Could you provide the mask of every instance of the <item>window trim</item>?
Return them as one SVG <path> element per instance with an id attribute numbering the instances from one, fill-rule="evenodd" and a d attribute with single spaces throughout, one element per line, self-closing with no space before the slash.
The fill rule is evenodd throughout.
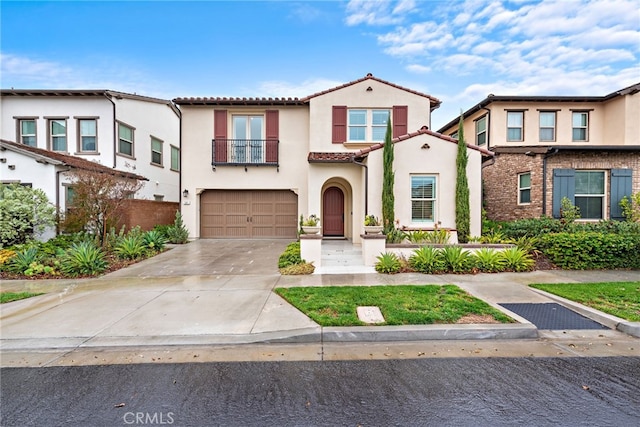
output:
<path id="1" fill-rule="evenodd" d="M 557 137 L 557 110 L 539 110 L 539 142 L 555 142 Z M 542 126 L 542 120 L 543 114 L 553 114 L 553 127 Z M 542 129 L 552 129 L 553 135 L 552 139 L 542 139 Z"/>
<path id="2" fill-rule="evenodd" d="M 523 110 L 506 110 L 506 123 L 507 127 L 506 142 L 522 142 L 524 139 L 525 111 Z M 515 127 L 509 126 L 509 116 L 513 114 L 519 114 L 521 123 L 520 127 Z M 520 129 L 520 135 L 519 139 L 511 139 L 509 132 L 511 129 Z"/>
<path id="3" fill-rule="evenodd" d="M 38 144 L 38 122 L 39 116 L 15 116 L 13 117 L 16 121 L 16 136 L 17 134 L 16 142 L 25 145 L 35 147 L 37 148 Z M 35 134 L 27 136 L 34 136 L 34 145 L 25 144 L 23 141 L 22 127 L 21 125 L 23 121 L 34 121 Z"/>
<path id="4" fill-rule="evenodd" d="M 152 135 L 150 137 L 150 142 L 151 160 L 150 164 L 157 167 L 164 167 L 164 141 Z M 160 152 L 159 150 L 160 158 L 160 163 L 158 163 L 154 162 L 153 156 L 157 151 L 154 150 L 153 145 L 154 141 L 156 141 L 160 143 Z"/>
<path id="5" fill-rule="evenodd" d="M 591 110 L 571 110 L 571 137 L 572 142 L 589 142 L 589 134 L 590 114 L 589 114 Z M 586 125 L 577 127 L 574 124 L 574 116 L 577 114 L 584 114 L 586 117 Z M 575 139 L 574 132 L 577 129 L 584 129 L 585 135 L 585 139 Z"/>
<path id="6" fill-rule="evenodd" d="M 180 172 L 180 148 L 172 144 L 170 144 L 170 151 L 171 155 L 170 162 L 170 170 L 177 172 Z M 174 168 L 173 161 L 173 150 L 177 150 L 177 168 Z"/>
<path id="7" fill-rule="evenodd" d="M 358 144 L 375 143 L 379 143 L 384 142 L 384 136 L 380 139 L 373 139 L 374 129 L 378 128 L 379 129 L 384 128 L 386 135 L 386 129 L 388 121 L 391 120 L 393 107 L 387 108 L 370 108 L 348 107 L 347 110 L 346 137 L 346 143 Z M 351 117 L 350 113 L 356 111 L 365 111 L 365 120 L 364 124 L 351 124 Z M 387 121 L 384 125 L 378 124 L 374 124 L 373 121 L 374 112 L 388 112 Z M 364 128 L 364 139 L 351 139 L 351 134 L 350 130 L 353 128 Z"/>
<path id="8" fill-rule="evenodd" d="M 476 146 L 482 146 L 487 144 L 487 139 L 488 135 L 487 124 L 488 123 L 487 114 L 484 115 L 474 120 L 475 124 L 475 142 Z M 478 130 L 479 124 L 484 121 L 484 125 L 485 129 L 483 131 L 479 132 Z M 481 134 L 484 134 L 484 141 L 481 145 L 479 142 L 479 138 Z"/>
<path id="9" fill-rule="evenodd" d="M 601 211 L 602 213 L 601 218 L 586 218 L 582 217 L 582 211 L 580 221 L 584 221 L 584 222 L 605 220 L 609 219 L 610 214 L 607 210 L 607 196 L 609 189 L 608 175 L 606 170 L 598 169 L 576 169 L 574 173 L 575 179 L 577 181 L 577 174 L 587 172 L 592 173 L 594 172 L 601 173 L 603 177 L 603 193 L 599 194 L 592 193 L 588 194 L 578 194 L 576 189 L 574 189 L 574 205 L 577 206 L 577 198 L 593 198 L 597 197 L 601 198 Z"/>
<path id="10" fill-rule="evenodd" d="M 91 116 L 73 116 L 76 121 L 76 154 L 99 154 L 98 146 L 98 127 L 99 117 Z M 87 121 L 92 119 L 95 123 L 95 135 L 93 135 L 95 139 L 95 150 L 83 150 L 83 145 L 82 140 L 83 136 L 91 136 L 91 135 L 82 135 L 81 130 L 81 121 Z"/>
<path id="11" fill-rule="evenodd" d="M 410 174 L 410 187 L 409 189 L 410 193 L 409 197 L 411 206 L 410 207 L 411 223 L 423 225 L 426 224 L 435 224 L 438 220 L 438 174 Z M 413 198 L 413 178 L 433 178 L 433 198 Z M 413 215 L 413 201 L 432 201 L 432 213 L 433 217 L 431 220 L 427 219 L 415 219 Z"/>
<path id="12" fill-rule="evenodd" d="M 55 117 L 44 117 L 47 121 L 47 149 L 51 151 L 65 153 L 69 153 L 68 146 L 68 117 Z M 53 141 L 54 136 L 52 128 L 53 127 L 53 123 L 59 121 L 63 121 L 65 133 L 64 132 L 65 150 L 54 150 L 54 146 Z M 61 134 L 57 134 L 58 137 L 62 136 Z"/>
<path id="13" fill-rule="evenodd" d="M 115 121 L 118 125 L 117 140 L 117 149 L 116 151 L 117 155 L 133 159 L 135 159 L 135 132 L 136 128 L 124 122 L 120 121 Z M 120 125 L 131 129 L 132 133 L 131 141 L 121 138 L 120 133 Z M 123 153 L 120 150 L 120 146 L 121 140 L 131 144 L 131 154 Z"/>
<path id="14" fill-rule="evenodd" d="M 520 206 L 527 206 L 531 204 L 531 170 L 526 172 L 518 173 L 517 176 L 518 198 L 517 203 Z M 529 175 L 529 187 L 525 187 L 521 186 L 521 177 L 525 175 Z M 529 202 L 522 202 L 522 195 L 523 191 L 529 191 Z"/>

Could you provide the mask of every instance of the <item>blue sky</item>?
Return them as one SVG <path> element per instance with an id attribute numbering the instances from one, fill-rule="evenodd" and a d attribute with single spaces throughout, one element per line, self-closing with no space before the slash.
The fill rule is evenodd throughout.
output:
<path id="1" fill-rule="evenodd" d="M 607 0 L 499 1 L 485 0 L 426 1 L 411 0 L 389 1 L 184 1 L 105 2 L 97 1 L 16 2 L 2 0 L 0 7 L 1 30 L 0 53 L 2 88 L 56 89 L 109 89 L 169 99 L 188 96 L 303 97 L 372 74 L 376 77 L 435 96 L 444 102 L 432 115 L 432 128 L 436 129 L 490 94 L 502 95 L 604 95 L 640 81 L 640 11 L 637 0 Z"/>

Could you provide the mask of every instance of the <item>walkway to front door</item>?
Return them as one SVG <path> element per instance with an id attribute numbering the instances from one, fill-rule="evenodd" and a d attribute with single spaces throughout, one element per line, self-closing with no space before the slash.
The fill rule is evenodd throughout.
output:
<path id="1" fill-rule="evenodd" d="M 322 221 L 323 227 L 323 236 L 332 237 L 344 236 L 344 194 L 340 188 L 336 187 L 328 187 L 323 194 L 323 217 Z"/>

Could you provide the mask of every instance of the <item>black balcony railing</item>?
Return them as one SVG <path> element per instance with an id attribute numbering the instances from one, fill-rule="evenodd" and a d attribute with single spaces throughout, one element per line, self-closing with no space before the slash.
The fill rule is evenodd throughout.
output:
<path id="1" fill-rule="evenodd" d="M 278 150 L 279 140 L 256 140 L 234 139 L 214 139 L 212 142 L 212 166 L 225 165 L 263 165 L 278 166 Z"/>

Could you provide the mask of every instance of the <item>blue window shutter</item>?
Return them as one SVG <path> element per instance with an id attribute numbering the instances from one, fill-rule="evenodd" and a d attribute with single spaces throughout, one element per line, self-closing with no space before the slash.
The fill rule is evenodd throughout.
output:
<path id="1" fill-rule="evenodd" d="M 575 205 L 575 169 L 553 169 L 553 218 L 561 218 L 561 200 L 566 197 Z"/>
<path id="2" fill-rule="evenodd" d="M 632 169 L 611 169 L 611 186 L 610 215 L 610 219 L 615 220 L 626 220 L 619 205 L 620 200 L 625 196 L 630 197 L 632 193 Z"/>

